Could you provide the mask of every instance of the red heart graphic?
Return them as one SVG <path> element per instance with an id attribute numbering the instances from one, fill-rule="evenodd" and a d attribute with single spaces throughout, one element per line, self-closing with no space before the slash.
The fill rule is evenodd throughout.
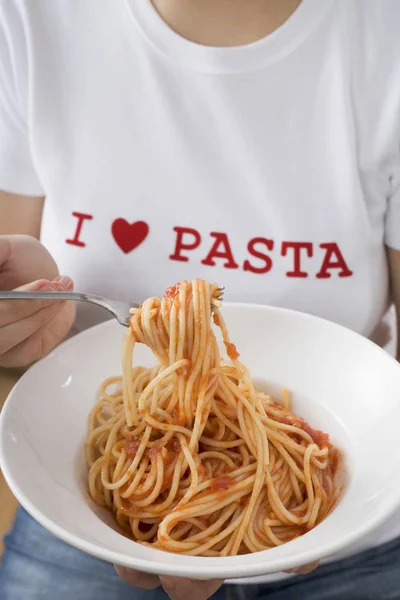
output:
<path id="1" fill-rule="evenodd" d="M 116 243 L 124 253 L 129 253 L 140 245 L 146 238 L 149 232 L 149 227 L 147 223 L 142 221 L 138 221 L 131 223 L 122 218 L 117 218 L 112 224 L 112 234 Z"/>

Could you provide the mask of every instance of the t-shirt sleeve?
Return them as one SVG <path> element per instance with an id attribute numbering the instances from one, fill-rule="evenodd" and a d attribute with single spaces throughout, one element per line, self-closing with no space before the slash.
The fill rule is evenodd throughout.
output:
<path id="1" fill-rule="evenodd" d="M 399 150 L 398 165 L 396 165 L 396 172 L 391 177 L 391 190 L 388 198 L 386 214 L 385 239 L 386 245 L 393 249 L 400 250 L 400 143 L 399 145 Z"/>
<path id="2" fill-rule="evenodd" d="M 28 124 L 24 108 L 28 105 L 23 95 L 27 88 L 22 80 L 23 76 L 27 78 L 27 69 L 22 67 L 24 44 L 19 42 L 23 32 L 16 13 L 12 8 L 13 2 L 9 0 L 0 0 L 0 190 L 25 195 L 40 196 L 45 194 L 34 165 L 32 157 Z"/>

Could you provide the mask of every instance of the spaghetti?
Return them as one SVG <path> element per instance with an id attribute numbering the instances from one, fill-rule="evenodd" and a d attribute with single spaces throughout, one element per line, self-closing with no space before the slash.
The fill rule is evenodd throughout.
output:
<path id="1" fill-rule="evenodd" d="M 314 527 L 331 511 L 337 498 L 334 482 L 338 453 L 324 433 L 314 430 L 303 420 L 290 412 L 290 400 L 287 395 L 283 407 L 265 394 L 255 390 L 246 367 L 239 362 L 236 347 L 231 343 L 219 309 L 218 288 L 200 279 L 169 288 L 163 298 L 150 298 L 132 312 L 131 323 L 123 344 L 123 377 L 107 379 L 101 387 L 99 400 L 90 414 L 86 451 L 89 468 L 89 489 L 94 502 L 113 511 L 120 526 L 137 541 L 170 552 L 199 556 L 226 556 L 259 551 L 290 541 Z M 152 370 L 131 364 L 135 343 L 143 343 L 151 349 L 158 361 Z M 222 360 L 210 317 L 211 308 L 215 326 L 221 330 L 229 361 Z"/>

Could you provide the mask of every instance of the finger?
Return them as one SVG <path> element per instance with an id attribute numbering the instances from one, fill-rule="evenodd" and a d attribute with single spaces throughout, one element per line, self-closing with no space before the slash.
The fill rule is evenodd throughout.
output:
<path id="1" fill-rule="evenodd" d="M 135 570 L 120 566 L 115 565 L 115 569 L 118 575 L 125 581 L 131 585 L 145 589 L 149 590 L 154 589 L 160 586 L 160 580 L 158 576 L 140 572 Z"/>
<path id="2" fill-rule="evenodd" d="M 24 284 L 29 281 L 34 281 L 43 278 L 51 280 L 58 275 L 58 268 L 53 258 L 44 246 L 36 239 L 26 235 L 8 235 L 4 236 L 0 236 L 0 267 L 1 273 L 0 284 L 0 288 L 4 290 L 9 289 L 14 289 Z"/>
<path id="3" fill-rule="evenodd" d="M 16 346 L 31 336 L 44 325 L 49 322 L 61 311 L 65 301 L 47 301 L 43 307 L 24 318 L 11 322 L 4 326 L 0 327 L 0 354 L 5 354 L 12 348 Z M 59 284 L 45 285 L 52 288 L 51 291 L 64 291 L 64 288 Z M 36 304 L 36 300 L 22 300 L 23 304 L 31 302 Z M 10 300 L 10 304 L 19 304 L 20 300 Z M 12 316 L 16 316 L 18 313 L 14 311 Z"/>
<path id="4" fill-rule="evenodd" d="M 382 321 L 375 329 L 371 335 L 370 338 L 373 342 L 382 347 L 386 346 L 388 344 L 392 341 L 392 329 L 388 323 Z"/>
<path id="5" fill-rule="evenodd" d="M 12 238 L 8 235 L 0 235 L 0 266 L 7 264 L 7 263 L 10 259 L 10 258 L 12 251 L 12 245 L 11 240 Z"/>
<path id="6" fill-rule="evenodd" d="M 319 565 L 319 561 L 315 561 L 313 562 L 308 564 L 297 568 L 296 569 L 288 570 L 287 573 L 304 574 L 302 575 L 308 574 L 315 570 Z"/>
<path id="7" fill-rule="evenodd" d="M 53 303 L 20 320 L 11 323 L 0 328 L 0 355 L 4 355 L 12 349 L 27 340 L 33 335 L 44 325 L 50 322 L 61 310 L 66 301 L 62 302 Z"/>
<path id="8" fill-rule="evenodd" d="M 45 307 L 49 306 L 53 302 L 49 299 L 41 300 L 28 299 L 24 300 L 5 300 L 0 300 L 0 327 L 16 322 L 36 313 Z M 73 287 L 73 281 L 67 277 L 58 278 L 52 282 L 45 280 L 39 280 L 17 288 L 16 291 L 71 291 Z"/>
<path id="9" fill-rule="evenodd" d="M 55 310 L 57 311 L 53 318 L 46 322 L 29 337 L 0 356 L 0 366 L 5 367 L 16 367 L 25 366 L 41 358 L 56 346 L 60 342 L 65 338 L 75 319 L 75 304 L 72 302 L 56 302 L 51 306 L 44 310 Z"/>
<path id="10" fill-rule="evenodd" d="M 51 300 L 36 300 L 32 299 L 22 300 L 12 300 L 2 299 L 0 302 L 0 327 L 16 322 L 38 312 L 43 308 L 51 304 Z M 46 280 L 39 280 L 17 288 L 15 291 L 56 291 L 56 287 L 50 282 Z"/>
<path id="11" fill-rule="evenodd" d="M 161 585 L 172 600 L 207 600 L 220 588 L 223 583 L 223 580 L 217 580 L 201 581 L 184 578 L 166 577 L 160 577 Z"/>

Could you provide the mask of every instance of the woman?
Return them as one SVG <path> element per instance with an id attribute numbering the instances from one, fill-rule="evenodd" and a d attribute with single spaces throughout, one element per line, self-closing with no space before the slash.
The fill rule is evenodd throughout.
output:
<path id="1" fill-rule="evenodd" d="M 175 281 L 200 277 L 224 284 L 230 301 L 262 302 L 306 311 L 333 320 L 371 337 L 378 328 L 392 300 L 400 310 L 400 59 L 400 7 L 397 0 L 135 0 L 37 0 L 0 0 L 0 277 L 1 289 L 74 289 L 137 301 L 158 294 Z M 162 588 L 147 592 L 129 586 L 108 566 L 59 542 L 21 511 L 7 540 L 0 577 L 1 600 L 148 598 L 163 598 Z M 220 588 L 215 597 L 338 599 L 400 598 L 400 514 L 345 555 L 332 557 L 310 575 L 290 577 L 278 573 L 257 586 Z M 68 334 L 105 318 L 103 312 L 75 307 L 68 303 L 20 302 L 0 302 L 0 365 L 8 367 L 26 365 L 44 355 Z M 222 582 L 201 583 L 163 579 L 161 583 L 172 598 L 207 599 Z M 128 583 L 147 589 L 161 585 L 157 577 L 119 570 Z"/>

